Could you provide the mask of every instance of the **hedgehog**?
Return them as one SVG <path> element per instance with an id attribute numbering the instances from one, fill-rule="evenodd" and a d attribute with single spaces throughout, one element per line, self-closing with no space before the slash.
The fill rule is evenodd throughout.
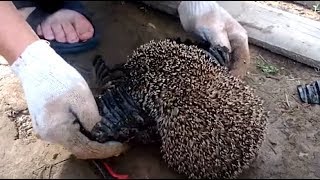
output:
<path id="1" fill-rule="evenodd" d="M 233 76 L 222 66 L 217 63 L 227 58 L 226 49 L 220 47 L 210 48 L 216 52 L 213 57 L 206 51 L 194 45 L 188 45 L 169 39 L 157 41 L 153 40 L 139 47 L 128 57 L 128 61 L 113 70 L 109 70 L 100 56 L 94 62 L 97 76 L 103 86 L 103 94 L 96 97 L 99 110 L 104 118 L 91 133 L 97 141 L 103 142 L 110 140 L 118 140 L 122 142 L 151 143 L 158 142 L 162 156 L 168 167 L 190 178 L 236 178 L 256 157 L 265 135 L 267 119 L 263 107 L 263 101 L 255 95 L 253 90 L 241 80 Z M 119 100 L 107 100 L 113 98 Z M 106 110 L 106 106 L 111 107 Z"/>

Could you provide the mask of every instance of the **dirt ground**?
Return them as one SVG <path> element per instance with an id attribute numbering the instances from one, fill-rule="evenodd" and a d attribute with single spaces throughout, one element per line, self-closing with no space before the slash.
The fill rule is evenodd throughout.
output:
<path id="1" fill-rule="evenodd" d="M 250 46 L 252 61 L 249 73 L 245 79 L 265 101 L 265 107 L 269 114 L 267 135 L 257 158 L 249 169 L 242 174 L 240 178 L 320 178 L 320 128 L 320 106 L 312 106 L 300 103 L 297 94 L 296 85 L 309 83 L 320 78 L 319 74 L 316 70 L 254 46 Z M 0 61 L 0 120 L 0 168 L 0 178 L 99 178 L 87 161 L 80 160 L 70 157 L 70 153 L 60 146 L 44 142 L 35 138 L 32 134 L 31 124 L 21 87 L 18 80 L 11 72 L 9 67 L 4 63 Z M 96 54 L 102 54 L 109 65 L 124 62 L 126 58 L 136 47 L 153 39 L 161 39 L 169 37 L 183 37 L 187 36 L 179 24 L 178 20 L 164 14 L 149 10 L 137 4 L 117 2 L 100 2 L 85 3 L 93 13 L 93 21 L 97 22 L 96 28 L 101 29 L 102 44 L 96 49 L 90 52 L 64 57 L 68 62 L 76 67 L 85 77 L 88 81 L 90 86 L 94 88 L 94 77 L 88 72 L 92 72 L 91 63 Z M 182 178 L 165 167 L 162 161 L 157 147 L 137 147 L 132 149 L 126 154 L 119 157 L 110 159 L 110 164 L 117 172 L 129 174 L 130 178 Z M 257 66 L 260 61 L 272 65 L 278 69 L 278 73 L 272 75 L 263 73 Z"/>
<path id="2" fill-rule="evenodd" d="M 303 1 L 294 1 L 297 3 L 293 3 L 293 1 L 289 2 L 281 1 L 254 1 L 265 5 L 266 5 L 283 10 L 300 16 L 314 20 L 319 21 L 320 21 L 320 11 L 315 11 L 314 7 L 313 6 L 318 4 L 320 2 L 318 1 L 305 1 L 303 4 Z M 318 10 L 320 7 L 320 6 L 317 8 Z"/>

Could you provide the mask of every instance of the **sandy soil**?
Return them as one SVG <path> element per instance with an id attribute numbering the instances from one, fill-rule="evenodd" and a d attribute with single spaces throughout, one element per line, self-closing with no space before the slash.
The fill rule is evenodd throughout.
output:
<path id="1" fill-rule="evenodd" d="M 295 4 L 287 2 L 281 1 L 254 1 L 256 2 L 270 6 L 276 8 L 292 13 L 300 16 L 308 18 L 313 20 L 320 21 L 320 12 L 316 12 L 313 7 L 311 8 L 310 8 L 311 5 L 308 6 L 310 7 L 305 6 L 304 5 L 295 3 Z M 311 3 L 307 3 L 309 4 Z"/>
<path id="2" fill-rule="evenodd" d="M 269 120 L 267 136 L 256 160 L 249 169 L 242 174 L 240 178 L 320 178 L 319 167 L 320 169 L 320 134 L 319 130 L 320 124 L 318 118 L 320 107 L 301 104 L 296 93 L 296 85 L 311 82 L 320 78 L 320 74 L 313 69 L 274 54 L 254 46 L 250 46 L 252 62 L 246 82 L 256 89 L 257 93 L 265 100 L 265 106 L 269 113 Z M 30 130 L 30 120 L 20 84 L 16 77 L 12 74 L 9 67 L 0 61 L 0 137 L 0 178 L 99 178 L 87 161 L 75 159 L 62 147 L 44 142 L 35 138 Z M 95 13 L 93 19 L 101 33 L 103 41 L 100 47 L 90 52 L 64 57 L 68 62 L 76 67 L 85 77 L 88 81 L 90 86 L 94 88 L 91 64 L 93 57 L 97 54 L 102 54 L 109 65 L 124 62 L 127 56 L 139 45 L 147 42 L 152 39 L 162 39 L 168 37 L 187 37 L 177 21 L 166 15 L 149 10 L 136 4 L 116 2 L 100 2 L 88 3 L 89 8 Z M 129 174 L 130 178 L 182 178 L 165 167 L 161 159 L 157 147 L 136 147 L 120 157 L 110 159 L 110 163 L 117 172 Z M 257 67 L 257 63 L 262 61 L 266 62 L 278 68 L 280 72 L 271 76 L 264 73 Z"/>

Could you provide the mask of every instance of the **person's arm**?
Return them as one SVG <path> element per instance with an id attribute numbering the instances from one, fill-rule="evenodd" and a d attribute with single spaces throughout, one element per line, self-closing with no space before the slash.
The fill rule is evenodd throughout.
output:
<path id="1" fill-rule="evenodd" d="M 127 146 L 119 142 L 112 141 L 104 143 L 100 143 L 91 140 L 79 130 L 83 129 L 90 133 L 101 119 L 96 102 L 88 85 L 84 79 L 76 69 L 71 66 L 60 56 L 52 49 L 47 41 L 39 39 L 11 2 L 5 1 L 0 1 L 0 20 L 2 24 L 0 27 L 0 53 L 10 64 L 13 71 L 21 81 L 28 107 L 32 120 L 33 129 L 37 136 L 44 140 L 62 145 L 73 153 L 77 157 L 83 159 L 101 159 L 113 156 L 118 155 L 126 150 Z"/>
<path id="2" fill-rule="evenodd" d="M 179 4 L 178 11 L 180 20 L 182 25 L 186 31 L 194 33 L 201 37 L 205 40 L 209 41 L 213 46 L 224 46 L 228 48 L 231 55 L 231 61 L 228 65 L 232 74 L 238 77 L 243 78 L 247 72 L 250 62 L 250 57 L 248 40 L 247 31 L 222 7 L 218 3 L 214 1 L 184 1 Z"/>
<path id="3" fill-rule="evenodd" d="M 1 21 L 0 32 L 0 54 L 7 60 L 10 65 L 20 56 L 27 46 L 36 41 L 40 39 L 38 37 L 32 29 L 19 13 L 11 1 L 0 1 L 0 17 Z"/>
<path id="4" fill-rule="evenodd" d="M 185 31 L 190 32 L 202 38 L 202 39 L 210 42 L 213 47 L 218 45 L 227 47 L 232 55 L 231 58 L 230 70 L 233 75 L 240 77 L 244 76 L 249 66 L 250 60 L 248 38 L 246 30 L 223 8 L 215 1 L 142 1 L 146 4 L 156 9 L 175 16 L 179 16 L 182 25 Z"/>

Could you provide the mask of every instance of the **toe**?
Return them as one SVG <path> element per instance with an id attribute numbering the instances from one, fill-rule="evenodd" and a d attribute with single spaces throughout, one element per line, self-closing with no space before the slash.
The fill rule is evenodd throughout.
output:
<path id="1" fill-rule="evenodd" d="M 66 42 L 66 36 L 61 24 L 59 23 L 55 24 L 52 24 L 51 28 L 55 37 L 55 40 L 59 42 L 64 43 Z"/>
<path id="2" fill-rule="evenodd" d="M 65 33 L 66 39 L 68 43 L 74 43 L 79 42 L 79 38 L 75 29 L 72 25 L 72 24 L 68 22 L 69 23 L 64 23 L 63 22 L 62 27 Z"/>
<path id="3" fill-rule="evenodd" d="M 39 24 L 36 29 L 36 34 L 37 32 L 38 36 L 42 37 L 43 35 L 42 29 L 40 24 Z"/>
<path id="4" fill-rule="evenodd" d="M 74 26 L 78 35 L 78 36 L 81 41 L 85 41 L 93 37 L 94 31 L 94 29 L 92 25 L 85 17 L 81 15 L 76 18 L 75 19 Z"/>
<path id="5" fill-rule="evenodd" d="M 42 31 L 43 35 L 43 37 L 47 40 L 54 40 L 54 34 L 51 28 L 50 24 L 46 23 L 42 23 L 41 26 Z"/>
<path id="6" fill-rule="evenodd" d="M 55 13 L 48 18 L 42 23 L 41 24 L 42 33 L 45 39 L 50 40 L 56 39 L 56 41 L 65 43 L 63 42 L 73 43 L 81 41 L 85 41 L 93 37 L 94 31 L 94 29 L 92 25 L 88 19 L 81 14 L 75 11 L 69 10 L 67 10 L 63 9 L 65 10 L 60 10 Z"/>

